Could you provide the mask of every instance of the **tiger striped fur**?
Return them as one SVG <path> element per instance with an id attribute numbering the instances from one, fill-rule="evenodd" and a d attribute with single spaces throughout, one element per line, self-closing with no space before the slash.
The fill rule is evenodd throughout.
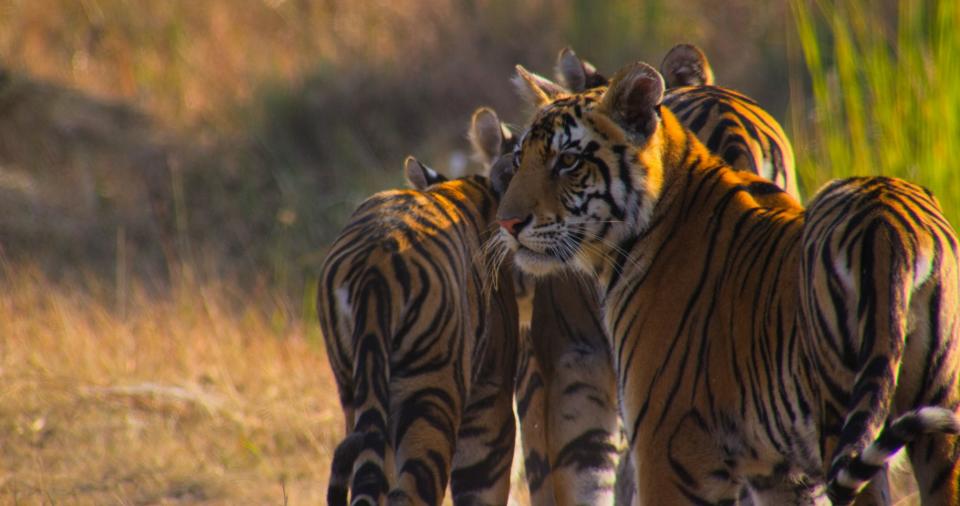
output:
<path id="1" fill-rule="evenodd" d="M 756 504 L 847 504 L 892 450 L 906 444 L 925 504 L 960 503 L 960 443 L 956 434 L 960 391 L 960 342 L 957 239 L 931 194 L 913 184 L 886 178 L 860 178 L 835 182 L 819 192 L 807 210 L 769 180 L 732 168 L 708 150 L 663 103 L 664 82 L 657 70 L 638 62 L 619 71 L 608 86 L 574 94 L 557 93 L 525 78 L 540 107 L 518 149 L 516 171 L 499 207 L 500 241 L 514 253 L 514 263 L 529 274 L 542 275 L 573 268 L 597 277 L 600 288 L 640 504 L 736 504 L 744 493 Z"/>
<path id="2" fill-rule="evenodd" d="M 533 504 L 609 504 L 613 502 L 610 472 L 620 458 L 612 452 L 620 445 L 616 404 L 605 399 L 616 399 L 616 387 L 606 335 L 600 321 L 599 308 L 589 284 L 575 277 L 553 278 L 546 280 L 526 281 L 527 286 L 536 284 L 537 302 L 546 317 L 534 319 L 531 336 L 532 354 L 520 358 L 526 374 L 518 377 L 518 411 L 524 443 L 526 468 Z M 721 139 L 717 153 L 728 156 L 727 162 L 745 170 L 758 171 L 763 167 L 774 167 L 783 174 L 780 182 L 795 181 L 792 147 L 777 123 L 752 100 L 730 90 L 717 88 L 718 100 L 698 102 L 689 115 L 703 140 Z M 683 98 L 685 94 L 713 90 L 713 73 L 704 55 L 692 45 L 678 45 L 667 54 L 662 66 L 671 69 L 672 87 L 687 86 L 683 91 L 668 90 L 668 96 Z M 520 83 L 522 95 L 526 90 L 525 80 L 533 80 L 541 87 L 560 93 L 606 86 L 608 80 L 591 64 L 579 58 L 570 47 L 558 54 L 555 74 L 562 86 L 528 73 Z M 624 468 L 617 472 L 617 503 L 629 504 L 634 486 L 630 479 L 633 472 L 628 458 L 622 460 Z M 743 111 L 734 122 L 721 116 L 730 110 Z M 564 315 L 564 325 L 558 325 L 551 321 L 550 313 Z M 766 138 L 756 136 L 767 131 L 779 134 Z M 743 162 L 744 152 L 752 157 L 750 165 Z M 796 185 L 791 182 L 790 191 L 796 197 Z"/>
<path id="3" fill-rule="evenodd" d="M 928 191 L 895 179 L 876 177 L 844 179 L 827 184 L 809 203 L 803 237 L 803 278 L 811 282 L 802 299 L 804 319 L 811 331 L 811 353 L 825 371 L 820 393 L 831 441 L 833 459 L 829 494 L 837 504 L 846 504 L 875 466 L 859 460 L 869 454 L 863 449 L 883 426 L 890 414 L 926 406 L 956 407 L 958 395 L 958 332 L 956 236 Z M 960 448 L 955 438 L 936 435 L 920 439 L 921 443 L 910 446 L 910 458 L 918 479 L 923 504 L 958 504 Z M 926 425 L 941 426 L 956 434 L 956 427 L 948 416 L 927 409 L 917 412 L 916 430 L 927 433 Z M 893 428 L 896 422 L 890 426 L 890 437 L 910 442 Z M 945 487 L 954 489 L 946 494 L 932 493 Z M 955 465 L 944 467 L 952 459 Z"/>
<path id="4" fill-rule="evenodd" d="M 563 276 L 537 281 L 513 269 L 519 311 L 520 331 L 516 402 L 520 423 L 526 476 L 532 505 L 610 504 L 613 500 L 612 487 L 621 444 L 613 369 L 597 303 L 598 299 L 593 282 L 572 276 Z M 516 139 L 492 110 L 482 108 L 475 113 L 469 135 L 477 158 L 494 174 L 513 173 L 512 157 Z M 556 314 L 567 315 L 561 319 L 554 318 Z"/>
<path id="5" fill-rule="evenodd" d="M 498 198 L 497 188 L 486 177 L 474 176 L 449 181 L 412 158 L 406 161 L 406 174 L 414 189 L 379 192 L 361 204 L 333 245 L 323 265 L 318 305 L 321 326 L 345 416 L 346 436 L 335 452 L 328 491 L 328 504 L 345 505 L 349 494 L 352 505 L 440 504 L 449 480 L 454 504 L 506 504 L 515 433 L 512 395 L 516 356 L 516 305 L 511 285 L 503 270 L 489 273 L 480 247 L 490 232 Z"/>
<path id="6" fill-rule="evenodd" d="M 667 88 L 662 103 L 672 110 L 683 125 L 695 133 L 710 151 L 717 154 L 736 170 L 754 173 L 772 181 L 799 200 L 799 190 L 795 173 L 795 163 L 792 145 L 778 122 L 751 98 L 737 91 L 715 85 L 712 68 L 703 52 L 693 44 L 678 44 L 669 50 L 661 65 Z M 557 67 L 558 78 L 570 91 L 581 92 L 593 87 L 606 86 L 607 80 L 590 64 L 580 59 L 570 48 L 561 52 Z"/>
<path id="7" fill-rule="evenodd" d="M 533 504 L 582 505 L 613 504 L 616 470 L 622 448 L 615 377 L 601 317 L 598 294 L 594 282 L 581 276 L 567 274 L 536 280 L 529 344 L 540 371 L 540 389 L 518 390 L 518 408 L 527 459 L 527 479 L 533 476 L 534 464 L 540 462 L 539 475 L 546 478 L 539 489 L 534 482 L 529 482 Z M 536 432 L 539 424 L 545 439 L 542 448 L 526 447 L 528 430 Z M 535 458 L 537 449 L 542 457 L 539 461 Z M 518 388 L 524 384 L 523 379 L 518 379 Z"/>

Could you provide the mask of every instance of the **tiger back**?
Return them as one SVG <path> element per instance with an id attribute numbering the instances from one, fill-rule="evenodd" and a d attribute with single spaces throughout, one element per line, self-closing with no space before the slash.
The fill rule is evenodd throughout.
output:
<path id="1" fill-rule="evenodd" d="M 677 117 L 684 126 L 693 132 L 708 149 L 722 158 L 734 169 L 759 175 L 775 183 L 793 197 L 799 199 L 799 191 L 795 170 L 795 161 L 792 145 L 779 123 L 755 101 L 741 92 L 715 85 L 713 69 L 704 53 L 694 45 L 678 44 L 669 50 L 660 66 L 667 87 L 662 101 Z M 572 92 L 581 92 L 593 87 L 606 85 L 609 81 L 589 63 L 579 59 L 570 49 L 560 55 L 557 67 L 559 80 Z"/>
<path id="2" fill-rule="evenodd" d="M 683 125 L 690 129 L 709 150 L 724 159 L 733 169 L 757 174 L 775 183 L 795 198 L 799 198 L 792 145 L 778 122 L 752 99 L 738 91 L 714 85 L 713 73 L 706 57 L 698 47 L 681 43 L 670 50 L 661 65 L 661 71 L 666 80 L 667 87 L 662 103 L 672 110 Z"/>
<path id="3" fill-rule="evenodd" d="M 486 177 L 474 176 L 449 181 L 415 160 L 408 159 L 404 168 L 414 189 L 380 192 L 361 204 L 332 246 L 324 262 L 318 304 L 320 322 L 346 422 L 346 436 L 336 450 L 331 467 L 328 504 L 346 505 L 349 490 L 351 504 L 378 505 L 386 498 L 390 504 L 440 504 L 449 480 L 455 504 L 505 504 L 508 492 L 515 431 L 512 407 L 513 375 L 515 369 L 517 315 L 512 286 L 502 272 L 488 273 L 481 247 L 490 230 L 499 197 Z"/>

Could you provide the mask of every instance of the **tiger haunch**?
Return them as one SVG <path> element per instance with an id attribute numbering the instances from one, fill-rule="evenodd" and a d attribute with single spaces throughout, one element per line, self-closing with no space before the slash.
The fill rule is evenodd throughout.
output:
<path id="1" fill-rule="evenodd" d="M 507 500 L 515 430 L 512 400 L 518 322 L 511 283 L 482 247 L 490 232 L 499 195 L 488 178 L 475 176 L 449 181 L 411 157 L 405 163 L 405 174 L 415 189 L 380 192 L 362 203 L 333 245 L 324 263 L 318 302 L 321 326 L 345 415 L 347 435 L 334 454 L 327 502 L 333 506 L 346 504 L 349 484 L 351 504 L 440 504 L 449 480 L 455 504 L 504 504 Z"/>

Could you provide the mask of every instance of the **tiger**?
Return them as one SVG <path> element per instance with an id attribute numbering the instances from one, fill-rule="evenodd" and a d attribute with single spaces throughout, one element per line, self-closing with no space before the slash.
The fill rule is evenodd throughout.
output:
<path id="1" fill-rule="evenodd" d="M 513 268 L 514 285 L 519 313 L 520 331 L 516 384 L 516 408 L 520 423 L 524 468 L 532 505 L 612 504 L 614 476 L 621 448 L 615 383 L 593 283 L 588 280 L 566 276 L 536 281 Z M 517 138 L 492 109 L 482 108 L 475 114 L 469 136 L 476 159 L 491 173 L 509 176 L 512 172 L 512 156 Z M 558 309 L 570 317 L 559 320 L 552 316 Z"/>
<path id="2" fill-rule="evenodd" d="M 848 504 L 893 454 L 905 446 L 925 504 L 959 504 L 960 500 L 960 324 L 957 237 L 931 193 L 906 181 L 886 178 L 853 178 L 831 183 L 817 193 L 806 209 L 779 186 L 757 175 L 733 169 L 698 140 L 663 102 L 666 82 L 653 67 L 638 61 L 618 70 L 608 85 L 570 94 L 543 86 L 520 67 L 518 73 L 539 106 L 514 152 L 514 173 L 498 207 L 499 240 L 519 269 L 536 277 L 574 269 L 595 278 L 599 289 L 640 504 L 737 504 L 744 496 L 754 504 Z"/>
<path id="3" fill-rule="evenodd" d="M 779 123 L 752 99 L 737 91 L 716 86 L 712 67 L 701 49 L 691 44 L 677 44 L 668 51 L 660 67 L 666 86 L 663 104 L 675 112 L 684 126 L 695 132 L 699 140 L 734 169 L 755 173 L 773 181 L 795 198 L 800 199 L 792 145 Z M 558 56 L 555 72 L 558 82 L 571 91 L 584 91 L 589 88 L 608 85 L 608 81 L 592 64 L 578 57 L 572 48 L 567 47 Z M 859 506 L 890 504 L 891 493 L 885 470 L 872 483 L 868 494 L 857 502 Z M 629 503 L 634 485 L 629 478 L 633 473 L 629 459 L 623 459 L 617 474 L 617 503 Z"/>
<path id="4" fill-rule="evenodd" d="M 589 283 L 574 277 L 553 277 L 536 282 L 526 281 L 526 285 L 536 285 L 535 303 L 543 317 L 533 319 L 529 341 L 521 337 L 521 346 L 530 343 L 532 352 L 522 354 L 520 364 L 527 369 L 518 378 L 518 408 L 524 445 L 527 478 L 533 504 L 609 504 L 615 501 L 629 503 L 633 486 L 630 477 L 633 472 L 628 459 L 620 460 L 617 451 L 622 448 L 619 431 L 615 381 L 612 362 L 596 296 Z M 779 124 L 752 100 L 735 91 L 714 87 L 713 72 L 703 53 L 693 45 L 679 44 L 669 51 L 662 64 L 662 69 L 670 69 L 670 89 L 666 95 L 685 104 L 690 95 L 714 94 L 717 98 L 685 105 L 690 120 L 685 126 L 698 129 L 700 139 L 721 139 L 715 149 L 732 166 L 770 177 L 781 174 L 779 180 L 783 188 L 799 199 L 794 172 L 792 147 Z M 557 83 L 530 73 L 515 83 L 521 95 L 527 96 L 526 79 L 535 80 L 540 87 L 561 93 L 605 86 L 609 82 L 596 68 L 568 47 L 558 53 L 555 69 Z M 550 317 L 551 313 L 564 315 L 562 325 Z M 615 480 L 617 490 L 614 495 L 611 485 Z M 619 461 L 621 468 L 613 475 Z"/>
<path id="5" fill-rule="evenodd" d="M 352 505 L 404 504 L 439 505 L 449 483 L 454 504 L 506 504 L 515 438 L 513 397 L 518 325 L 516 304 L 507 269 L 490 269 L 482 246 L 496 224 L 493 220 L 503 185 L 494 173 L 490 178 L 478 175 L 450 180 L 410 156 L 403 168 L 411 189 L 378 192 L 361 204 L 333 244 L 323 264 L 319 288 L 318 311 L 330 365 L 333 370 L 344 415 L 346 435 L 334 452 L 327 495 L 328 505 L 347 505 L 348 493 Z"/>

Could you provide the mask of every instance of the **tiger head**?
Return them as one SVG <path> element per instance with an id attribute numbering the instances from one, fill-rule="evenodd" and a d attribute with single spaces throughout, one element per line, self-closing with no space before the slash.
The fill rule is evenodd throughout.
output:
<path id="1" fill-rule="evenodd" d="M 648 225 L 663 185 L 663 137 L 660 105 L 664 91 L 664 81 L 660 74 L 647 64 L 637 62 L 622 69 L 614 75 L 609 86 L 589 89 L 581 93 L 572 93 L 518 67 L 518 82 L 539 107 L 534 119 L 515 150 L 513 178 L 501 200 L 497 215 L 502 243 L 515 253 L 515 262 L 523 270 L 537 276 L 570 266 L 592 273 L 612 256 L 617 244 L 630 236 L 641 233 Z"/>
<path id="2" fill-rule="evenodd" d="M 512 156 L 517 140 L 510 130 L 500 120 L 496 112 L 488 107 L 481 107 L 474 111 L 469 128 L 468 135 L 473 148 L 474 155 L 483 165 L 482 175 L 488 179 L 492 190 L 497 196 L 502 196 L 508 185 L 513 174 Z M 417 190 L 424 190 L 429 186 L 447 181 L 447 177 L 424 164 L 411 155 L 404 160 L 404 175 L 410 187 Z"/>

